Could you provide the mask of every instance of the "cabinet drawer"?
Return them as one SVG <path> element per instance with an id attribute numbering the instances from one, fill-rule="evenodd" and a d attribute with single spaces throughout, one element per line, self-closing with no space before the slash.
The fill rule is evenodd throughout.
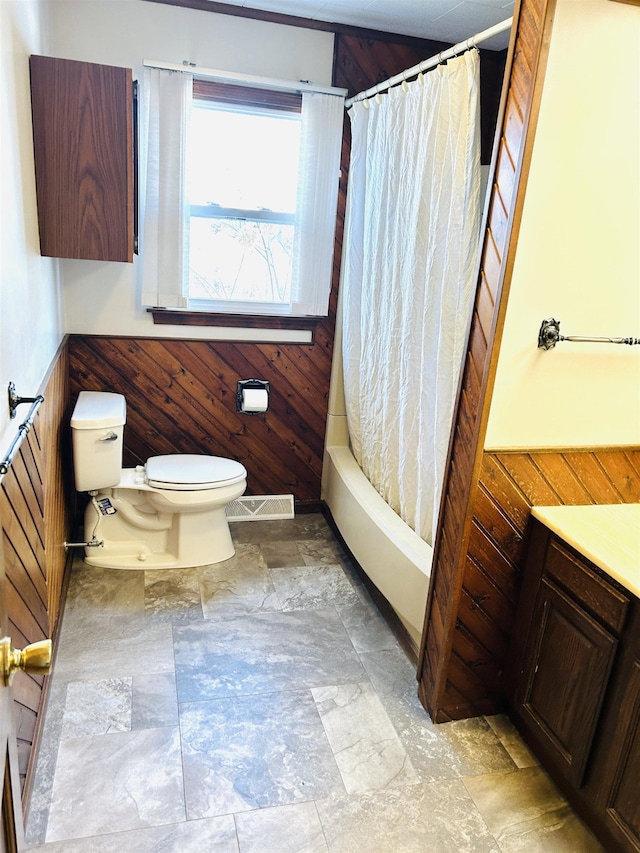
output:
<path id="1" fill-rule="evenodd" d="M 572 598 L 609 628 L 619 635 L 622 630 L 629 605 L 629 598 L 571 552 L 558 540 L 551 536 L 543 573 L 570 593 Z"/>

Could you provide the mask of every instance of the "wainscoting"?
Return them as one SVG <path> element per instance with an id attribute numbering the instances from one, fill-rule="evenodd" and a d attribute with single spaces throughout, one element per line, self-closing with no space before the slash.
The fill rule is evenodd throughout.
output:
<path id="1" fill-rule="evenodd" d="M 494 712 L 501 707 L 503 692 L 502 678 L 512 636 L 513 624 L 520 586 L 520 577 L 527 540 L 530 509 L 533 505 L 575 505 L 633 503 L 640 501 L 640 447 L 577 450 L 484 452 L 480 477 L 473 504 L 472 522 L 452 643 L 452 649 L 441 713 L 441 717 L 456 718 Z"/>
<path id="2" fill-rule="evenodd" d="M 63 344 L 40 391 L 45 399 L 36 416 L 33 427 L 22 443 L 19 451 L 0 488 L 0 516 L 2 523 L 7 599 L 6 604 L 12 641 L 19 648 L 53 635 L 59 611 L 66 559 L 63 543 L 69 536 L 71 498 L 63 475 L 68 466 L 65 425 L 68 421 L 68 363 L 66 345 Z M 19 762 L 24 802 L 28 802 L 30 760 L 33 744 L 37 734 L 37 719 L 41 708 L 44 678 L 17 672 L 13 683 Z M 18 408 L 16 428 L 27 413 L 27 406 Z"/>
<path id="3" fill-rule="evenodd" d="M 247 494 L 294 494 L 297 501 L 319 501 L 332 341 L 327 320 L 317 332 L 314 346 L 243 344 L 190 341 L 88 337 L 70 337 L 71 394 L 74 400 L 80 390 L 107 390 L 124 394 L 127 401 L 127 424 L 125 428 L 125 467 L 145 462 L 149 456 L 176 453 L 205 453 L 233 458 L 243 463 L 249 472 Z M 270 409 L 266 414 L 248 415 L 236 412 L 236 388 L 238 379 L 262 378 L 270 382 Z"/>

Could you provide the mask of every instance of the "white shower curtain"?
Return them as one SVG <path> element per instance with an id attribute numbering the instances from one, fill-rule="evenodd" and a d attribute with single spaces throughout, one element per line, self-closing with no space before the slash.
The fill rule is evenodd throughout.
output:
<path id="1" fill-rule="evenodd" d="M 474 291 L 481 214 L 479 138 L 479 55 L 474 49 L 412 82 L 350 108 L 352 143 L 343 262 L 343 361 L 348 424 L 353 453 L 370 482 L 388 503 L 425 541 L 433 542 L 460 367 Z"/>

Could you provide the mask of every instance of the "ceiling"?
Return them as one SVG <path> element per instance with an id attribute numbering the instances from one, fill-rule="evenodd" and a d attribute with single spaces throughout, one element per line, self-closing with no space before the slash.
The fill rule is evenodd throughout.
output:
<path id="1" fill-rule="evenodd" d="M 461 41 L 510 17 L 513 12 L 514 0 L 224 0 L 225 4 L 301 17 L 309 19 L 342 24 L 454 43 Z M 503 49 L 508 45 L 508 32 L 483 43 L 484 48 Z"/>

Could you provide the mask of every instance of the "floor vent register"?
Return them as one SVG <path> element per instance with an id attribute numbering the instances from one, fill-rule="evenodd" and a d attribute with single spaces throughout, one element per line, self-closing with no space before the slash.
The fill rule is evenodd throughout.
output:
<path id="1" fill-rule="evenodd" d="M 251 496 L 241 497 L 228 504 L 226 508 L 226 516 L 228 521 L 275 520 L 294 518 L 294 495 L 264 495 L 262 496 Z"/>

